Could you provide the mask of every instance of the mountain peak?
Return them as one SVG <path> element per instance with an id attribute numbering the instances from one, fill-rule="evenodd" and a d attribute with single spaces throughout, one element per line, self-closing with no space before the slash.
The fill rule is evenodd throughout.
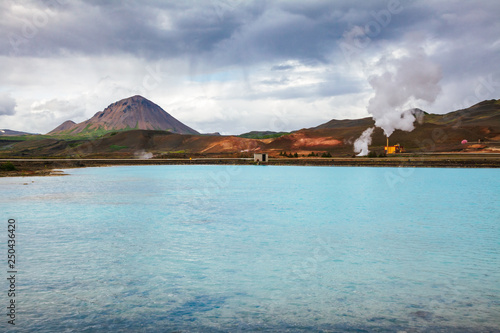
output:
<path id="1" fill-rule="evenodd" d="M 49 134 L 69 133 L 76 134 L 84 132 L 121 130 L 137 129 L 152 130 L 164 130 L 180 134 L 199 134 L 198 132 L 182 123 L 173 117 L 156 104 L 149 100 L 139 95 L 134 95 L 111 104 L 102 111 L 97 112 L 93 117 L 81 123 L 69 127 L 63 126 L 66 122 L 54 129 Z"/>
<path id="2" fill-rule="evenodd" d="M 145 100 L 150 101 L 144 97 L 140 95 L 135 95 L 128 98 L 123 99 L 125 100 L 129 99 L 132 100 Z"/>
<path id="3" fill-rule="evenodd" d="M 66 131 L 70 129 L 77 124 L 75 122 L 71 120 L 67 120 L 50 132 L 49 133 L 49 134 L 53 134 L 53 133 Z"/>
<path id="4" fill-rule="evenodd" d="M 122 99 L 111 104 L 105 109 L 101 112 L 105 112 L 107 110 L 111 109 L 116 106 L 122 105 L 143 104 L 148 104 L 156 106 L 161 109 L 161 108 L 151 101 L 139 95 L 135 95 L 130 97 Z"/>
<path id="5" fill-rule="evenodd" d="M 140 95 L 133 95 L 135 96 L 128 97 L 111 104 L 111 105 L 116 104 L 121 104 L 131 102 L 141 102 L 145 101 L 154 104 L 153 102 Z"/>

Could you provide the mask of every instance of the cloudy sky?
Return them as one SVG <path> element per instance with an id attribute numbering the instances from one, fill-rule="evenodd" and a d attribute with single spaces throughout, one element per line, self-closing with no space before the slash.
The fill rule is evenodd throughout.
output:
<path id="1" fill-rule="evenodd" d="M 286 131 L 315 126 L 332 119 L 368 117 L 368 105 L 378 88 L 373 83 L 384 84 L 384 74 L 392 73 L 389 77 L 402 77 L 405 82 L 384 86 L 387 93 L 405 97 L 401 105 L 405 107 L 419 107 L 432 113 L 444 113 L 471 105 L 485 99 L 500 98 L 500 1 L 419 1 L 413 0 L 365 1 L 342 0 L 274 1 L 256 0 L 142 1 L 39 0 L 35 1 L 1 0 L 0 6 L 0 127 L 44 134 L 66 120 L 81 122 L 117 100 L 139 94 L 153 101 L 179 120 L 201 132 L 219 132 L 223 134 L 238 134 L 252 130 Z M 423 92 L 430 81 L 432 94 Z M 425 77 L 426 73 L 433 76 L 431 80 Z"/>

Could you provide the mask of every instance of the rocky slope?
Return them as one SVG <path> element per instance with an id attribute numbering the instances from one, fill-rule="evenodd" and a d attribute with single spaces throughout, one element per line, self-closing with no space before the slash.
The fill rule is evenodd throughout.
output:
<path id="1" fill-rule="evenodd" d="M 71 135 L 96 131 L 112 131 L 132 129 L 157 130 L 162 130 L 180 134 L 199 134 L 197 131 L 187 126 L 176 119 L 154 103 L 141 96 L 137 95 L 132 97 L 121 100 L 110 105 L 102 111 L 98 112 L 91 118 L 83 122 L 76 124 L 68 120 L 47 134 L 69 134 Z"/>

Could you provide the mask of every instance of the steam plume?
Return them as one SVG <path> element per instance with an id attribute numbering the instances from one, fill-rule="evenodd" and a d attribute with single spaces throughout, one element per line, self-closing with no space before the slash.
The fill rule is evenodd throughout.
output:
<path id="1" fill-rule="evenodd" d="M 368 155 L 369 151 L 368 146 L 371 144 L 372 140 L 372 134 L 375 128 L 376 127 L 373 127 L 366 129 L 362 134 L 354 143 L 354 152 L 359 154 L 356 156 L 364 156 Z"/>
<path id="2" fill-rule="evenodd" d="M 370 76 L 368 80 L 375 92 L 375 96 L 370 99 L 367 110 L 373 117 L 376 126 L 382 128 L 388 137 L 397 129 L 405 131 L 412 131 L 414 128 L 415 114 L 409 110 L 410 104 L 419 101 L 424 101 L 430 103 L 434 102 L 441 90 L 439 83 L 442 76 L 440 67 L 429 60 L 423 48 L 419 47 L 410 47 L 405 50 L 406 55 L 397 58 L 383 59 L 382 64 L 387 68 L 383 74 Z"/>
<path id="3" fill-rule="evenodd" d="M 151 152 L 147 152 L 143 151 L 145 150 L 135 151 L 134 156 L 138 159 L 149 159 L 153 157 L 153 155 Z"/>
<path id="4" fill-rule="evenodd" d="M 376 94 L 369 100 L 367 110 L 375 121 L 375 126 L 382 128 L 387 138 L 397 129 L 405 131 L 413 131 L 416 118 L 420 123 L 423 119 L 423 112 L 418 109 L 409 109 L 411 104 L 421 101 L 433 103 L 441 90 L 439 83 L 442 77 L 441 68 L 430 60 L 422 47 L 411 45 L 397 52 L 400 56 L 389 55 L 381 58 L 378 63 L 384 70 L 383 74 L 372 75 L 367 79 Z M 354 152 L 360 151 L 359 157 L 368 154 L 368 147 L 363 146 L 372 142 L 367 137 L 373 133 L 373 128 L 365 131 L 357 141 L 359 146 L 354 146 Z"/>

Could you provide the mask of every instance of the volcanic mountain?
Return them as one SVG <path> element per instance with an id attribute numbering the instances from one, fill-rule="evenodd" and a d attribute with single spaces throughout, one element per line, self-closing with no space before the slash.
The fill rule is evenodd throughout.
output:
<path id="1" fill-rule="evenodd" d="M 92 132 L 97 131 L 107 131 L 135 129 L 152 130 L 162 130 L 180 134 L 199 134 L 197 131 L 185 125 L 173 117 L 156 104 L 141 96 L 137 95 L 132 97 L 121 100 L 110 105 L 102 111 L 98 112 L 91 118 L 83 122 L 76 124 L 69 120 L 60 125 L 47 134 L 75 134 Z"/>

